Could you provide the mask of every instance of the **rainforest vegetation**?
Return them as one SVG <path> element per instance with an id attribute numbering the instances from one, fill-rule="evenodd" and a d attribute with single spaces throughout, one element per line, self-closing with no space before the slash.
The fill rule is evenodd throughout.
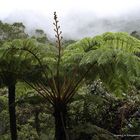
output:
<path id="1" fill-rule="evenodd" d="M 80 40 L 67 40 L 63 39 L 56 13 L 54 13 L 54 23 L 55 41 L 51 39 L 48 39 L 47 35 L 42 29 L 37 29 L 30 34 L 26 33 L 26 27 L 21 23 L 14 23 L 12 24 L 0 22 L 0 140 L 84 140 L 140 140 L 140 110 L 140 41 L 140 37 L 136 31 L 135 31 L 130 34 L 122 32 L 115 32 L 117 33 L 108 32 L 96 36 L 84 38 Z"/>

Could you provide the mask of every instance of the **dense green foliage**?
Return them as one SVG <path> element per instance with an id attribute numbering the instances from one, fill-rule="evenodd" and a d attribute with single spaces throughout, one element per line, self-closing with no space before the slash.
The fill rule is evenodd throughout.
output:
<path id="1" fill-rule="evenodd" d="M 132 93 L 131 93 L 122 99 L 118 99 L 113 95 L 105 91 L 101 84 L 98 81 L 86 87 L 83 87 L 73 99 L 70 104 L 70 109 L 68 113 L 68 126 L 69 132 L 73 138 L 76 137 L 80 137 L 84 135 L 87 137 L 95 136 L 95 132 L 96 129 L 92 129 L 93 125 L 103 128 L 115 134 L 120 134 L 120 127 L 116 125 L 120 122 L 119 118 L 120 114 L 119 110 L 125 105 L 123 104 L 128 104 L 128 108 L 129 109 L 125 108 L 126 112 L 121 130 L 125 134 L 139 134 L 139 113 L 138 115 L 139 109 L 139 99 L 140 97 L 138 93 L 134 92 L 132 96 Z M 54 134 L 54 120 L 51 115 L 52 111 L 52 108 L 44 102 L 34 92 L 31 88 L 24 86 L 19 83 L 19 87 L 17 93 L 18 97 L 17 98 L 17 109 L 18 131 L 19 137 L 21 140 L 27 139 L 31 139 L 35 140 L 36 139 L 43 140 L 47 139 L 49 140 L 53 140 Z M 2 106 L 2 110 L 0 113 L 0 117 L 1 127 L 0 132 L 3 139 L 9 140 L 9 125 L 7 108 L 7 104 L 6 89 L 2 89 L 1 92 L 1 98 L 0 102 Z M 36 110 L 39 110 L 40 137 L 40 139 L 36 130 L 35 119 L 35 114 Z M 96 135 L 100 136 L 100 131 L 96 133 Z M 89 130 L 87 129 L 89 126 Z M 121 125 L 121 123 L 118 124 Z"/>
<path id="2" fill-rule="evenodd" d="M 54 23 L 55 27 L 57 42 L 55 47 L 52 42 L 49 41 L 44 31 L 38 29 L 35 31 L 35 35 L 30 36 L 25 33 L 25 26 L 21 23 L 15 23 L 11 25 L 0 22 L 0 32 L 1 36 L 0 45 L 0 82 L 1 86 L 0 97 L 0 138 L 4 140 L 10 140 L 9 123 L 8 119 L 9 117 L 8 111 L 7 88 L 12 82 L 16 85 L 16 99 L 14 105 L 16 108 L 18 139 L 21 140 L 29 139 L 33 140 L 54 139 L 60 140 L 60 133 L 64 136 L 61 140 L 65 140 L 68 136 L 70 140 L 86 140 L 90 139 L 97 140 L 108 139 L 113 140 L 118 139 L 112 135 L 115 134 L 139 134 L 140 129 L 139 124 L 139 108 L 140 98 L 139 94 L 140 68 L 140 61 L 139 57 L 140 49 L 140 41 L 126 33 L 112 33 L 108 32 L 101 35 L 76 41 L 66 41 L 62 46 L 59 28 L 57 24 L 57 17 L 54 17 L 56 23 Z"/>

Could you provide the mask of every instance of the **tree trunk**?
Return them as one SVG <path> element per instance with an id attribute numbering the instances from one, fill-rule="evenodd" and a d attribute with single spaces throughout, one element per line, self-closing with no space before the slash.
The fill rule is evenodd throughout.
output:
<path id="1" fill-rule="evenodd" d="M 39 115 L 39 111 L 37 110 L 35 110 L 35 126 L 38 136 L 40 137 L 41 130 L 40 125 Z"/>
<path id="2" fill-rule="evenodd" d="M 65 104 L 61 102 L 59 102 L 55 104 L 54 107 L 54 111 L 55 125 L 55 139 L 58 140 L 67 140 L 66 125 L 66 119 L 67 109 Z"/>
<path id="3" fill-rule="evenodd" d="M 9 111 L 10 123 L 10 128 L 11 136 L 11 140 L 17 140 L 17 134 L 16 121 L 16 117 L 15 102 L 15 84 L 12 84 L 8 85 L 9 103 L 8 102 L 9 107 Z"/>

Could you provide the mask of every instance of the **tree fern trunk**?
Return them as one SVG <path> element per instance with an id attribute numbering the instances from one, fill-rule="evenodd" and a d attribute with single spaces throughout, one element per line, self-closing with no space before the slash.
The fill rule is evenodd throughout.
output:
<path id="1" fill-rule="evenodd" d="M 60 102 L 58 103 L 56 103 L 54 107 L 54 111 L 55 125 L 55 139 L 58 140 L 67 140 L 66 125 L 66 116 L 67 110 L 66 109 L 66 105 Z"/>
<path id="2" fill-rule="evenodd" d="M 10 84 L 8 87 L 9 105 L 8 103 L 9 107 L 9 110 L 10 124 L 11 140 L 17 140 L 17 134 L 16 121 L 16 117 L 15 102 L 15 84 Z"/>

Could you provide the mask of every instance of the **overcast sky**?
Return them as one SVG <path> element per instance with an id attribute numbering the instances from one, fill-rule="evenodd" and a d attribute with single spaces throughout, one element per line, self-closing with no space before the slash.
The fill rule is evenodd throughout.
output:
<path id="1" fill-rule="evenodd" d="M 14 21 L 23 21 L 28 25 L 31 27 L 33 26 L 42 27 L 51 32 L 51 28 L 53 20 L 53 12 L 56 11 L 61 22 L 61 25 L 63 30 L 65 34 L 70 34 L 70 31 L 77 32 L 73 29 L 81 26 L 79 25 L 81 24 L 86 25 L 87 23 L 97 19 L 104 18 L 113 18 L 121 16 L 121 17 L 124 16 L 124 19 L 129 13 L 133 13 L 140 8 L 140 0 L 0 0 L 0 20 L 9 21 L 13 22 Z"/>

